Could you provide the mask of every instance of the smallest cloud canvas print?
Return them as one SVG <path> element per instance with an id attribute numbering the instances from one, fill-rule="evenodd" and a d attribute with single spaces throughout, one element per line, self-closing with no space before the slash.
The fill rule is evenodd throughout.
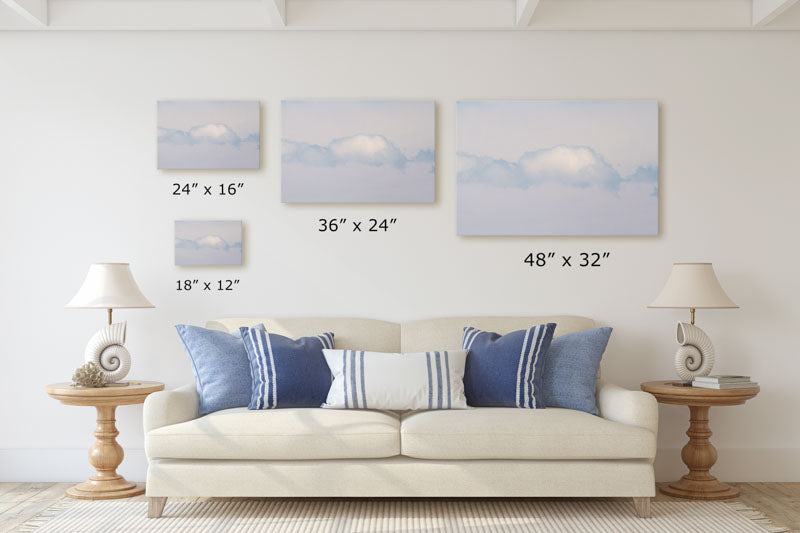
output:
<path id="1" fill-rule="evenodd" d="M 175 264 L 179 266 L 236 266 L 242 264 L 242 221 L 175 221 Z"/>
<path id="2" fill-rule="evenodd" d="M 658 235 L 658 105 L 656 101 L 466 101 L 457 103 L 457 225 L 459 235 L 589 236 Z"/>
<path id="3" fill-rule="evenodd" d="M 258 101 L 162 101 L 157 103 L 158 143 L 158 168 L 169 170 L 213 170 L 258 169 L 260 165 L 260 106 Z"/>
<path id="4" fill-rule="evenodd" d="M 334 202 L 418 203 L 435 201 L 435 103 L 431 101 L 408 101 L 288 100 L 282 102 L 282 202 Z"/>

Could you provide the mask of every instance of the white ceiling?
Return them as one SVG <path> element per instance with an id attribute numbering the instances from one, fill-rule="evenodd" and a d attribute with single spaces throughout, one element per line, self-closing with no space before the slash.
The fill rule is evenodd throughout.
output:
<path id="1" fill-rule="evenodd" d="M 508 30 L 800 30 L 800 2 L 796 0 L 0 0 L 0 30 L 458 30 L 463 29 Z"/>

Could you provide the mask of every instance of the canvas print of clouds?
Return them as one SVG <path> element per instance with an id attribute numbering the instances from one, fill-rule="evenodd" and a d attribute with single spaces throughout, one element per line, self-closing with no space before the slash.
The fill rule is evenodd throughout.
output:
<path id="1" fill-rule="evenodd" d="M 658 231 L 658 106 L 656 101 L 470 101 L 457 103 L 457 233 L 465 235 L 656 235 Z"/>
<path id="2" fill-rule="evenodd" d="M 158 169 L 192 170 L 207 169 L 258 169 L 260 165 L 260 110 L 258 101 L 162 101 L 157 103 L 158 141 Z"/>
<path id="3" fill-rule="evenodd" d="M 242 221 L 175 221 L 175 264 L 179 266 L 226 266 L 242 264 Z"/>
<path id="4" fill-rule="evenodd" d="M 290 100 L 282 102 L 282 202 L 433 202 L 435 198 L 435 105 L 433 101 L 311 101 Z"/>

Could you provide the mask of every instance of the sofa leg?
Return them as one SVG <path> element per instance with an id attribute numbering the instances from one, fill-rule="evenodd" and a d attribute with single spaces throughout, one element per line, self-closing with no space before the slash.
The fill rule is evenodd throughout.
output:
<path id="1" fill-rule="evenodd" d="M 636 512 L 639 518 L 651 518 L 651 498 L 647 497 L 633 497 L 633 501 Z"/>
<path id="2" fill-rule="evenodd" d="M 167 497 L 148 497 L 148 518 L 161 518 L 163 510 L 167 501 Z"/>

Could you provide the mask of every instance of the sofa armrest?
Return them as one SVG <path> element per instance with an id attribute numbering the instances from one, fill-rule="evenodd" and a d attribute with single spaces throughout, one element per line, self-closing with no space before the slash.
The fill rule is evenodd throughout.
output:
<path id="1" fill-rule="evenodd" d="M 610 383 L 601 381 L 597 383 L 596 396 L 599 413 L 602 418 L 621 423 L 645 428 L 657 435 L 658 429 L 658 406 L 655 397 L 648 393 L 641 391 L 632 391 Z"/>
<path id="2" fill-rule="evenodd" d="M 144 430 L 145 434 L 152 430 L 165 426 L 176 424 L 192 420 L 198 417 L 199 399 L 195 384 L 192 383 L 176 389 L 157 392 L 148 396 L 144 403 Z"/>

